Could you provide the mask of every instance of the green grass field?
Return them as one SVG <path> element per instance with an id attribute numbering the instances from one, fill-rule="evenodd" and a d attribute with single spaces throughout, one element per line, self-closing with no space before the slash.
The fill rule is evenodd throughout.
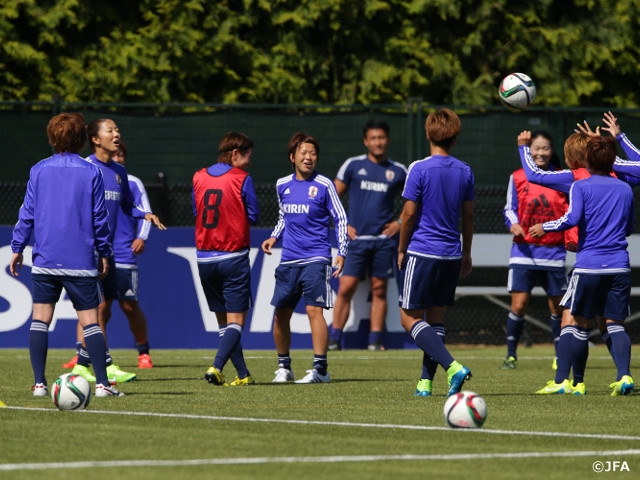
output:
<path id="1" fill-rule="evenodd" d="M 640 475 L 640 396 L 610 397 L 609 383 L 615 380 L 615 366 L 604 347 L 591 348 L 586 377 L 586 397 L 533 395 L 554 375 L 551 369 L 552 346 L 521 347 L 518 370 L 500 370 L 505 347 L 451 347 L 454 357 L 472 369 L 474 378 L 463 388 L 482 394 L 488 405 L 488 417 L 482 430 L 453 430 L 444 426 L 442 410 L 446 392 L 446 375 L 440 370 L 434 381 L 434 397 L 413 397 L 421 362 L 420 350 L 396 350 L 384 352 L 351 351 L 331 352 L 329 358 L 332 383 L 307 385 L 271 384 L 277 360 L 273 351 L 245 351 L 247 363 L 258 384 L 250 387 L 226 388 L 209 385 L 203 378 L 214 351 L 196 350 L 153 350 L 154 369 L 138 371 L 139 379 L 119 387 L 127 396 L 122 398 L 94 398 L 85 412 L 59 412 L 48 397 L 34 398 L 29 390 L 32 378 L 27 349 L 0 349 L 0 399 L 8 407 L 0 409 L 0 479 L 57 479 L 80 478 L 103 479 L 213 479 L 322 479 L 453 478 L 486 479 L 513 478 L 531 479 L 578 478 L 610 475 L 636 478 Z M 71 356 L 71 350 L 51 350 L 47 370 L 50 385 L 63 370 L 59 366 Z M 294 373 L 300 379 L 311 364 L 311 351 L 292 351 Z M 112 352 L 122 368 L 135 371 L 136 353 L 132 350 Z M 635 346 L 631 372 L 640 377 L 639 350 Z M 617 472 L 594 473 L 594 462 Z M 230 364 L 224 371 L 232 379 L 235 372 Z"/>

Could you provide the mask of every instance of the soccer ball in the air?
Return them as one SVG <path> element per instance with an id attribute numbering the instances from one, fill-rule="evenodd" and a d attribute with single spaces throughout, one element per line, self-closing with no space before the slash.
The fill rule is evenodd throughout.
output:
<path id="1" fill-rule="evenodd" d="M 87 380 L 80 376 L 72 373 L 66 373 L 57 378 L 53 385 L 51 393 L 52 399 L 56 407 L 61 410 L 81 410 L 86 408 L 89 404 L 91 396 L 91 387 Z"/>
<path id="2" fill-rule="evenodd" d="M 447 399 L 444 405 L 444 416 L 447 426 L 454 428 L 479 428 L 484 424 L 487 414 L 487 405 L 483 398 L 479 395 L 470 391 L 462 391 L 451 396 Z"/>
<path id="3" fill-rule="evenodd" d="M 536 94 L 536 88 L 532 79 L 527 75 L 523 73 L 512 73 L 503 78 L 500 84 L 499 91 L 499 97 L 502 102 L 510 108 L 519 109 L 523 109 L 529 106 L 534 101 Z"/>

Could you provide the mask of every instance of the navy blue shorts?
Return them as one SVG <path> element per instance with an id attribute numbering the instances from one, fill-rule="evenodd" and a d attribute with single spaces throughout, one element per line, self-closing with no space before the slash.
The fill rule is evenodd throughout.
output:
<path id="1" fill-rule="evenodd" d="M 81 311 L 97 308 L 101 301 L 101 297 L 99 285 L 99 280 L 95 277 L 85 277 L 63 276 L 40 274 L 32 274 L 32 289 L 33 303 L 44 304 L 54 304 L 58 302 L 63 288 L 65 289 L 72 303 L 75 310 Z"/>
<path id="2" fill-rule="evenodd" d="M 106 300 L 114 300 L 118 299 L 118 278 L 116 270 L 115 262 L 113 257 L 108 257 L 108 272 L 107 276 L 100 280 L 100 285 L 101 291 L 103 295 Z"/>
<path id="3" fill-rule="evenodd" d="M 135 264 L 130 268 L 116 268 L 117 288 L 117 299 L 120 301 L 138 301 L 138 268 Z"/>
<path id="4" fill-rule="evenodd" d="M 275 273 L 276 284 L 271 304 L 276 307 L 286 307 L 295 308 L 299 301 L 304 296 L 305 305 L 322 307 L 326 309 L 333 307 L 333 292 L 330 284 L 332 269 L 330 265 L 323 263 L 312 263 L 304 265 L 298 265 L 282 264 L 277 267 Z"/>
<path id="5" fill-rule="evenodd" d="M 241 313 L 247 311 L 252 305 L 250 261 L 248 255 L 244 255 L 212 262 L 198 263 L 199 277 L 211 312 L 218 312 Z"/>
<path id="6" fill-rule="evenodd" d="M 383 279 L 387 279 L 395 276 L 395 265 L 397 262 L 397 243 L 391 238 L 378 238 L 374 239 L 361 240 L 357 239 L 349 242 L 349 247 L 347 255 L 345 259 L 342 275 L 358 277 L 361 281 L 368 276 Z"/>
<path id="7" fill-rule="evenodd" d="M 523 292 L 530 293 L 536 285 L 540 285 L 545 291 L 548 296 L 558 296 L 563 295 L 567 290 L 567 277 L 563 268 L 558 269 L 548 270 L 525 268 L 512 268 L 509 269 L 508 283 L 507 288 L 509 292 Z"/>
<path id="8" fill-rule="evenodd" d="M 560 303 L 563 307 L 568 308 L 574 316 L 580 316 L 590 319 L 594 319 L 599 315 L 611 320 L 622 321 L 630 314 L 630 303 L 631 277 L 630 273 L 624 273 L 608 275 L 590 274 L 582 274 L 574 272 L 572 276 L 566 293 Z"/>
<path id="9" fill-rule="evenodd" d="M 403 286 L 400 298 L 400 306 L 406 310 L 425 309 L 435 307 L 450 306 L 454 304 L 456 289 L 462 263 L 462 259 L 438 259 L 418 256 L 410 254 L 406 256 L 401 273 L 403 280 Z"/>

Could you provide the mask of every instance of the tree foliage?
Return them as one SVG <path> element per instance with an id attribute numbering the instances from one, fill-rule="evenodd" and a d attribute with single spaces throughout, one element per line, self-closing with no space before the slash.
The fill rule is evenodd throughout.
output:
<path id="1" fill-rule="evenodd" d="M 527 72 L 537 83 L 539 105 L 639 107 L 640 99 L 636 86 L 640 77 L 640 0 L 538 0 L 532 3 L 495 0 L 114 0 L 107 2 L 73 0 L 0 0 L 0 100 L 47 100 L 60 95 L 68 101 L 123 102 L 296 103 L 398 103 L 415 96 L 430 104 L 487 105 L 497 104 L 496 88 L 502 76 L 515 71 Z"/>

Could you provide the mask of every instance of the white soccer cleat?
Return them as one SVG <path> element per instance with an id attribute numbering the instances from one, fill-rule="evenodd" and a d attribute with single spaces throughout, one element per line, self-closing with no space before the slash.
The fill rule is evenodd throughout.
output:
<path id="1" fill-rule="evenodd" d="M 273 373 L 277 374 L 272 382 L 273 383 L 284 383 L 289 382 L 294 380 L 293 370 L 281 367 Z"/>
<path id="2" fill-rule="evenodd" d="M 106 386 L 101 384 L 97 384 L 95 388 L 95 397 L 105 397 L 114 396 L 121 397 L 126 395 L 118 390 L 111 386 Z"/>
<path id="3" fill-rule="evenodd" d="M 48 395 L 48 388 L 46 384 L 42 383 L 37 383 L 31 387 L 32 392 L 34 396 L 39 397 Z"/>
<path id="4" fill-rule="evenodd" d="M 299 380 L 294 382 L 300 384 L 321 383 L 330 383 L 330 376 L 328 372 L 324 375 L 320 374 L 316 369 L 312 369 L 307 371 L 307 375 Z"/>

